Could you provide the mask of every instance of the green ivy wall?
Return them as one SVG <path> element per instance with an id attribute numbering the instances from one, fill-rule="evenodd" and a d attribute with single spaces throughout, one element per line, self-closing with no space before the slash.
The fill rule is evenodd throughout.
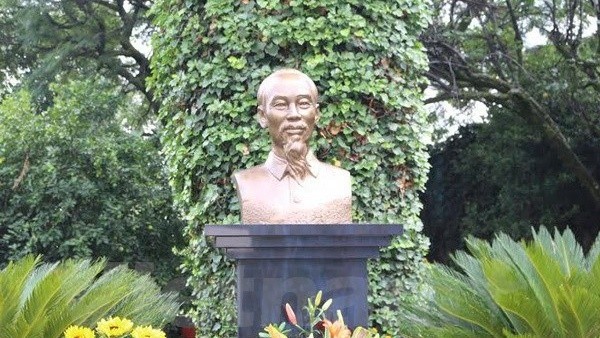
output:
<path id="1" fill-rule="evenodd" d="M 392 334 L 400 324 L 394 310 L 401 300 L 418 291 L 424 267 L 422 263 L 428 247 L 428 239 L 421 234 L 419 191 L 423 189 L 429 167 L 426 149 L 431 133 L 421 101 L 427 60 L 417 35 L 428 25 L 429 6 L 424 0 L 361 0 L 351 1 L 311 0 L 304 1 L 242 0 L 235 1 L 157 0 L 151 13 L 158 28 L 153 40 L 152 76 L 148 84 L 162 103 L 163 145 L 177 206 L 188 221 L 186 232 L 190 244 L 182 253 L 185 258 L 184 269 L 193 276 L 189 281 L 194 290 L 194 314 L 202 337 L 230 337 L 235 335 L 234 272 L 232 263 L 207 244 L 202 234 L 203 225 L 239 223 L 239 206 L 230 177 L 233 171 L 263 162 L 270 148 L 267 132 L 260 129 L 255 117 L 257 88 L 261 80 L 275 69 L 281 67 L 298 68 L 313 78 L 320 91 L 321 119 L 315 133 L 314 149 L 318 158 L 349 170 L 353 177 L 353 220 L 364 223 L 402 223 L 406 228 L 405 234 L 382 252 L 382 259 L 370 265 L 372 320 Z"/>

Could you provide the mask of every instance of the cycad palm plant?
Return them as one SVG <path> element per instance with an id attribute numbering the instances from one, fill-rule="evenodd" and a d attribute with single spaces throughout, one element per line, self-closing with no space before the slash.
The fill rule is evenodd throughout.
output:
<path id="1" fill-rule="evenodd" d="M 405 323 L 404 334 L 408 337 L 557 337 L 600 337 L 600 261 L 598 257 L 600 250 L 600 235 L 586 256 L 570 230 L 560 233 L 556 230 L 553 237 L 544 227 L 533 233 L 533 241 L 528 243 L 515 241 L 505 234 L 499 234 L 491 244 L 481 240 L 469 238 L 467 244 L 470 254 L 459 252 L 452 257 L 460 271 L 456 271 L 445 266 L 436 264 L 432 266 L 430 282 L 433 290 L 432 298 L 429 303 L 421 307 L 405 305 L 403 315 Z"/>
<path id="2" fill-rule="evenodd" d="M 176 315 L 179 306 L 175 294 L 162 294 L 159 288 L 150 277 L 139 274 L 125 267 L 118 267 L 102 273 L 105 267 L 105 261 L 93 262 L 86 260 L 68 260 L 64 262 L 51 264 L 41 262 L 39 257 L 27 256 L 19 261 L 11 263 L 0 272 L 0 337 L 21 338 L 57 338 L 62 336 L 64 331 L 71 325 L 83 325 L 92 326 L 100 319 L 109 316 L 120 316 L 129 318 L 137 323 L 159 327 Z"/>

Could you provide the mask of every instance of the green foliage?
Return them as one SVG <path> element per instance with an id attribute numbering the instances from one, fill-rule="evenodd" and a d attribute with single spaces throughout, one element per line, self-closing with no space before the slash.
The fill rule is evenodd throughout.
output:
<path id="1" fill-rule="evenodd" d="M 507 232 L 514 238 L 528 238 L 530 233 L 528 229 L 534 224 L 563 228 L 568 223 L 584 246 L 588 248 L 598 231 L 597 213 L 587 195 L 581 193 L 581 189 L 573 175 L 567 171 L 548 148 L 540 134 L 527 125 L 514 124 L 514 120 L 519 118 L 508 112 L 492 116 L 489 123 L 461 128 L 459 134 L 432 149 L 432 168 L 426 191 L 423 196 L 424 206 L 422 217 L 425 227 L 424 231 L 431 238 L 432 246 L 429 256 L 436 261 L 446 261 L 451 252 L 464 247 L 463 237 L 471 235 L 490 240 L 496 232 Z M 582 144 L 575 149 L 583 150 L 591 145 Z M 590 166 L 598 168 L 600 163 L 594 164 L 590 155 Z"/>
<path id="2" fill-rule="evenodd" d="M 182 243 L 182 222 L 178 221 L 171 204 L 170 193 L 158 154 L 156 140 L 144 139 L 139 135 L 125 132 L 114 116 L 136 107 L 120 93 L 118 88 L 104 78 L 97 77 L 53 86 L 55 100 L 53 106 L 38 114 L 31 106 L 28 91 L 21 91 L 7 97 L 0 105 L 0 223 L 0 264 L 22 257 L 28 253 L 41 254 L 50 261 L 68 258 L 104 257 L 115 262 L 153 261 L 164 282 L 173 276 L 179 260 L 172 252 L 172 247 Z"/>
<path id="3" fill-rule="evenodd" d="M 492 208 L 478 202 L 476 196 L 468 196 L 468 201 L 476 204 L 474 213 L 493 214 L 499 209 L 509 210 L 506 216 L 511 218 L 512 210 L 499 204 L 506 203 L 524 211 L 528 208 L 519 204 L 532 204 L 533 215 L 524 215 L 523 221 L 533 220 L 533 224 L 545 223 L 539 217 L 538 200 L 528 199 L 526 195 L 541 197 L 543 203 L 556 197 L 542 190 L 560 190 L 564 182 L 573 180 L 570 188 L 578 190 L 580 197 L 575 204 L 587 209 L 582 218 L 600 209 L 600 192 L 598 150 L 600 135 L 600 115 L 597 110 L 600 97 L 600 28 L 590 20 L 600 12 L 599 4 L 587 1 L 577 2 L 558 0 L 550 3 L 535 1 L 508 1 L 458 0 L 453 2 L 435 0 L 436 16 L 429 30 L 423 37 L 431 61 L 428 76 L 440 94 L 429 102 L 448 100 L 463 106 L 474 100 L 485 103 L 494 115 L 505 114 L 504 118 L 475 139 L 477 143 L 486 142 L 485 146 L 478 149 L 489 153 L 476 156 L 491 164 L 489 170 L 480 170 L 478 184 L 485 185 L 488 178 L 495 187 L 505 184 L 498 174 L 501 170 L 507 175 L 510 187 L 503 192 L 511 191 L 514 195 L 512 203 L 506 193 L 498 197 Z M 555 173 L 555 182 L 544 182 L 545 163 L 551 163 L 552 167 L 546 177 Z M 511 182 L 515 175 L 522 175 L 523 188 L 519 189 Z M 492 144 L 497 141 L 508 143 L 512 133 L 514 142 L 506 149 Z M 533 174 L 533 184 L 529 185 L 525 173 L 530 174 L 528 166 L 537 167 Z M 588 227 L 592 241 L 598 229 L 596 222 Z M 505 134 L 488 141 L 484 137 L 495 132 Z M 559 219 L 570 212 L 550 210 Z M 533 162 L 524 153 L 537 153 Z M 477 226 L 493 224 L 477 219 Z M 563 208 L 561 203 L 546 210 Z M 503 156 L 496 156 L 491 152 L 500 150 Z M 538 148 L 530 152 L 527 145 L 533 145 Z M 516 167 L 523 161 L 524 171 Z M 547 39 L 533 38 L 538 33 Z M 510 161 L 515 161 L 512 168 L 507 170 Z M 573 217 L 567 216 L 563 221 L 573 221 Z M 530 132 L 536 140 L 528 140 Z M 494 197 L 486 194 L 483 198 Z"/>
<path id="4" fill-rule="evenodd" d="M 570 227 L 584 248 L 590 247 L 600 229 L 597 221 L 600 201 L 592 192 L 599 190 L 600 168 L 600 115 L 598 109 L 600 94 L 597 78 L 600 73 L 598 39 L 600 31 L 588 28 L 588 33 L 596 35 L 582 37 L 569 33 L 577 31 L 579 23 L 586 26 L 591 2 L 572 3 L 556 0 L 551 7 L 536 1 L 496 1 L 472 13 L 466 3 L 459 0 L 449 22 L 443 15 L 438 15 L 427 37 L 434 77 L 432 82 L 446 95 L 450 89 L 453 103 L 463 105 L 470 99 L 482 101 L 489 107 L 489 117 L 486 123 L 463 128 L 459 134 L 432 149 L 432 168 L 425 195 L 423 217 L 426 232 L 432 240 L 431 258 L 444 261 L 453 250 L 464 246 L 463 239 L 468 234 L 489 239 L 497 232 L 502 231 L 516 238 L 528 238 L 530 226 L 539 224 L 551 227 Z M 545 44 L 533 47 L 522 45 L 533 42 L 544 43 L 526 37 L 535 28 L 549 39 Z M 530 105 L 508 93 L 526 92 Z M 441 13 L 448 10 L 448 2 L 436 1 Z M 551 34 L 542 27 L 554 27 Z M 443 80 L 454 85 L 442 87 Z M 460 62 L 454 51 L 461 51 Z M 453 48 L 443 50 L 444 44 Z M 512 4 L 512 12 L 506 7 Z M 566 23 L 573 19 L 572 26 Z"/>
<path id="5" fill-rule="evenodd" d="M 426 308 L 408 307 L 403 317 L 411 325 L 405 329 L 406 337 L 596 337 L 600 332 L 600 261 L 598 257 L 600 250 L 600 235 L 596 240 L 592 249 L 586 257 L 570 229 L 561 233 L 557 231 L 552 235 L 543 227 L 533 234 L 534 240 L 528 243 L 516 242 L 502 233 L 490 244 L 472 237 L 467 240 L 470 254 L 460 251 L 452 258 L 461 271 L 457 272 L 440 264 L 433 265 L 430 278 L 434 295 Z"/>
<path id="6" fill-rule="evenodd" d="M 0 39 L 2 46 L 0 53 L 0 93 L 8 83 L 20 82 L 26 83 L 35 101 L 45 108 L 52 103 L 52 93 L 48 86 L 55 81 L 58 75 L 66 73 L 79 74 L 86 72 L 93 74 L 101 74 L 110 78 L 121 77 L 121 87 L 125 90 L 135 89 L 145 95 L 148 100 L 152 101 L 152 95 L 146 91 L 144 80 L 149 72 L 149 62 L 145 55 L 131 43 L 137 39 L 147 38 L 150 30 L 146 13 L 151 1 L 147 0 L 129 1 L 84 1 L 62 0 L 51 1 L 41 0 L 0 0 Z"/>
<path id="7" fill-rule="evenodd" d="M 424 209 L 422 213 L 425 231 L 432 240 L 431 258 L 444 262 L 451 252 L 463 246 L 462 239 L 468 235 L 489 239 L 496 233 L 502 231 L 516 238 L 525 238 L 529 236 L 529 228 L 534 224 L 563 228 L 568 224 L 584 248 L 588 248 L 596 237 L 600 226 L 597 221 L 598 210 L 589 195 L 582 192 L 582 187 L 573 171 L 567 168 L 550 146 L 548 140 L 538 128 L 520 117 L 514 110 L 506 107 L 491 106 L 489 112 L 489 122 L 461 128 L 458 134 L 434 147 L 432 151 L 432 168 L 424 197 Z M 541 104 L 552 108 L 552 117 L 561 128 L 572 150 L 592 173 L 600 172 L 600 158 L 597 150 L 600 146 L 600 134 L 593 132 L 594 125 L 600 126 L 600 121 L 589 112 L 597 111 L 599 96 L 593 89 L 579 95 L 569 76 L 570 71 L 567 65 L 556 64 L 556 56 L 551 47 L 541 47 L 529 53 L 528 67 L 540 82 L 528 85 L 529 91 L 539 94 Z M 549 68 L 553 69 L 553 74 L 547 74 Z"/>
<path id="8" fill-rule="evenodd" d="M 40 263 L 40 258 L 29 255 L 18 261 L 12 262 L 0 272 L 0 336 L 15 338 L 56 338 L 63 337 L 63 332 L 71 325 L 85 325 L 90 326 L 102 318 L 109 316 L 118 316 L 130 318 L 137 323 L 160 327 L 175 317 L 179 307 L 174 294 L 162 294 L 154 281 L 148 276 L 143 276 L 124 267 L 120 267 L 101 273 L 105 267 L 105 261 L 91 263 L 89 260 L 69 260 L 59 263 Z"/>
<path id="9" fill-rule="evenodd" d="M 297 67 L 314 79 L 321 95 L 321 118 L 314 144 L 317 157 L 349 170 L 353 176 L 353 219 L 357 222 L 402 223 L 407 231 L 382 253 L 382 260 L 370 266 L 372 319 L 391 333 L 400 325 L 393 313 L 399 298 L 417 291 L 422 279 L 422 261 L 429 242 L 421 233 L 419 191 L 423 189 L 428 169 L 426 147 L 431 134 L 421 102 L 422 87 L 426 84 L 422 74 L 428 64 L 417 35 L 428 25 L 428 9 L 426 1 L 288 1 L 252 0 L 231 2 L 199 1 L 157 1 L 151 11 L 158 31 L 154 37 L 153 74 L 148 83 L 163 105 L 160 115 L 164 129 L 162 140 L 176 203 L 189 222 L 186 231 L 190 244 L 182 253 L 185 257 L 185 269 L 193 275 L 189 282 L 195 289 L 196 320 L 202 336 L 222 337 L 235 335 L 233 265 L 220 253 L 208 246 L 202 234 L 203 224 L 239 223 L 239 207 L 229 176 L 235 171 L 263 162 L 269 149 L 268 138 L 255 119 L 257 87 L 261 80 L 278 67 Z"/>

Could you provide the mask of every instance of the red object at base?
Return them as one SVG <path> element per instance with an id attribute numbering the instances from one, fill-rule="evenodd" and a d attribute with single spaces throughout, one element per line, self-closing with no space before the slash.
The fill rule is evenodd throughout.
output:
<path id="1" fill-rule="evenodd" d="M 195 338 L 195 327 L 182 327 L 180 328 L 181 336 L 184 338 Z"/>

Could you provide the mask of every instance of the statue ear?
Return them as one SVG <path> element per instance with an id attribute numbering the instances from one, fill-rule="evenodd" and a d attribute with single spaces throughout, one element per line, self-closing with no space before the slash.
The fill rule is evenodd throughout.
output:
<path id="1" fill-rule="evenodd" d="M 259 123 L 262 128 L 266 128 L 268 126 L 268 122 L 266 117 L 265 112 L 262 106 L 259 106 L 257 109 L 257 118 Z"/>
<path id="2" fill-rule="evenodd" d="M 320 117 L 320 113 L 319 106 L 317 103 L 315 106 L 316 112 L 315 119 L 315 123 L 319 121 Z"/>

